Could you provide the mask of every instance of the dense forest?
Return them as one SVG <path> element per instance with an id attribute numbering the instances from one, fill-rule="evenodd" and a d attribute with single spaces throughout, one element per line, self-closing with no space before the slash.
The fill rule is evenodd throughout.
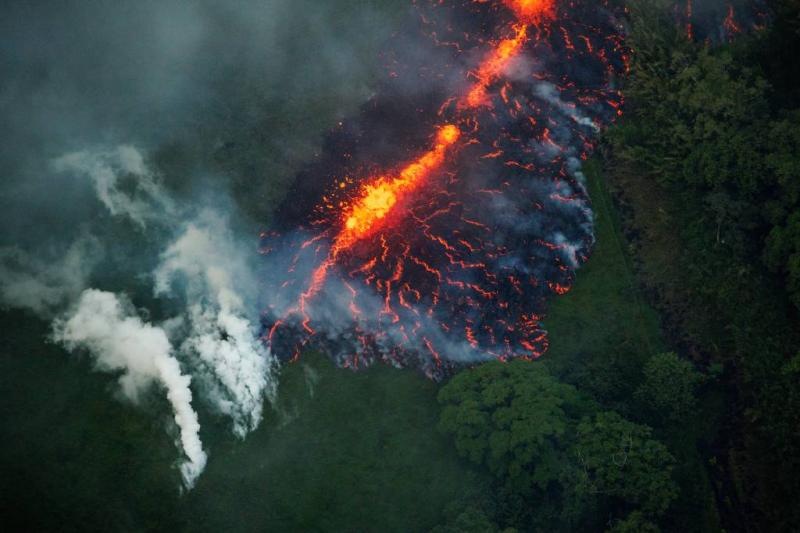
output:
<path id="1" fill-rule="evenodd" d="M 771 1 L 768 27 L 721 42 L 691 38 L 676 20 L 672 2 L 629 2 L 631 74 L 624 82 L 626 113 L 604 136 L 593 180 L 602 180 L 612 196 L 638 290 L 659 314 L 664 351 L 623 357 L 632 346 L 605 346 L 616 352 L 571 359 L 566 373 L 556 353 L 542 364 L 489 364 L 457 374 L 439 393 L 441 430 L 451 434 L 461 455 L 490 469 L 497 485 L 492 498 L 452 512 L 451 522 L 437 531 L 537 530 L 680 531 L 792 531 L 800 528 L 800 512 L 795 500 L 800 491 L 800 326 L 800 157 L 800 71 L 794 54 L 800 47 L 800 4 L 791 0 Z M 598 184 L 593 191 L 595 206 L 600 201 Z M 614 385 L 597 386 L 603 377 Z"/>

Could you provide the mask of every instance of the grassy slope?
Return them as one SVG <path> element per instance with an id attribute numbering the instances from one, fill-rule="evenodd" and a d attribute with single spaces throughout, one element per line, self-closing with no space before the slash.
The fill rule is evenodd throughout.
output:
<path id="1" fill-rule="evenodd" d="M 436 524 L 445 505 L 483 490 L 485 480 L 458 459 L 449 441 L 435 430 L 439 412 L 435 400 L 437 385 L 411 371 L 401 371 L 380 365 L 359 373 L 335 368 L 325 357 L 312 355 L 286 369 L 281 385 L 281 414 L 271 414 L 269 420 L 243 444 L 230 443 L 217 449 L 217 456 L 190 497 L 187 516 L 192 516 L 193 530 L 218 531 L 228 528 L 276 531 L 322 530 L 329 531 L 424 531 Z"/>
<path id="2" fill-rule="evenodd" d="M 46 324 L 25 314 L 0 312 L 3 342 L 0 348 L 0 517 L 5 531 L 41 531 L 132 530 L 149 528 L 159 524 L 166 528 L 174 527 L 173 510 L 178 501 L 177 487 L 178 477 L 172 466 L 177 456 L 170 438 L 165 431 L 168 409 L 160 395 L 155 395 L 139 408 L 116 401 L 112 397 L 113 377 L 91 372 L 88 361 L 69 356 L 46 339 L 50 330 Z"/>
<path id="3" fill-rule="evenodd" d="M 613 205 L 601 175 L 599 161 L 592 160 L 585 164 L 589 190 L 595 213 L 596 243 L 589 262 L 578 271 L 576 281 L 571 291 L 564 297 L 556 298 L 545 321 L 545 326 L 550 334 L 551 345 L 546 357 L 549 365 L 553 371 L 567 381 L 584 383 L 589 380 L 593 393 L 611 404 L 622 398 L 629 387 L 623 381 L 639 377 L 635 373 L 649 356 L 665 349 L 656 312 L 645 303 L 639 291 Z M 604 384 L 586 373 L 600 370 L 600 365 L 622 371 L 621 375 L 611 376 L 605 372 L 597 378 L 613 379 L 614 383 Z M 619 385 L 623 390 L 614 390 L 610 385 Z"/>
<path id="4" fill-rule="evenodd" d="M 604 405 L 617 410 L 634 420 L 641 420 L 631 396 L 641 377 L 641 367 L 651 355 L 667 349 L 660 327 L 658 314 L 645 300 L 639 289 L 639 284 L 631 260 L 630 249 L 620 230 L 620 223 L 598 160 L 588 161 L 585 168 L 595 216 L 597 242 L 590 260 L 578 273 L 574 288 L 566 295 L 555 300 L 545 324 L 550 334 L 551 347 L 546 357 L 547 364 L 557 375 L 590 393 Z M 676 459 L 674 477 L 681 487 L 681 496 L 675 502 L 665 525 L 675 531 L 719 531 L 719 522 L 706 465 L 706 454 L 697 447 L 707 448 L 719 423 L 718 416 L 724 411 L 718 387 L 712 385 L 703 390 L 700 400 L 701 408 L 696 416 L 676 426 L 657 429 L 656 436 L 667 444 Z"/>

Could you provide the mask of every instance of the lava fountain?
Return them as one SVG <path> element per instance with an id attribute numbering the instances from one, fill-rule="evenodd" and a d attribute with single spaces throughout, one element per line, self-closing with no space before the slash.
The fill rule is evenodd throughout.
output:
<path id="1" fill-rule="evenodd" d="M 547 334 L 540 325 L 549 299 L 570 289 L 575 270 L 586 260 L 593 241 L 591 209 L 580 167 L 594 146 L 596 132 L 620 113 L 622 98 L 613 81 L 627 69 L 627 56 L 612 9 L 592 2 L 558 5 L 549 0 L 441 0 L 418 5 L 414 19 L 383 51 L 387 72 L 375 97 L 356 115 L 330 133 L 321 156 L 300 173 L 286 203 L 278 211 L 280 231 L 263 237 L 265 272 L 264 310 L 265 340 L 275 353 L 296 359 L 303 347 L 322 349 L 341 365 L 356 368 L 380 359 L 398 366 L 417 366 L 434 378 L 454 366 L 493 358 L 538 357 L 547 349 Z"/>

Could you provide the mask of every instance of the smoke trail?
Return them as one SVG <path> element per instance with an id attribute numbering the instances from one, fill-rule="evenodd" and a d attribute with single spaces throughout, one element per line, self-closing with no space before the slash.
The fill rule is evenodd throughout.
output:
<path id="1" fill-rule="evenodd" d="M 100 260 L 103 254 L 102 245 L 94 238 L 87 235 L 75 240 L 61 256 L 43 258 L 34 256 L 17 246 L 0 247 L 0 306 L 29 309 L 41 316 L 51 316 L 59 309 L 70 302 L 74 301 L 85 287 L 91 271 Z"/>
<path id="2" fill-rule="evenodd" d="M 181 435 L 180 446 L 187 458 L 180 466 L 186 488 L 191 488 L 207 461 L 199 436 L 199 419 L 191 405 L 190 381 L 194 378 L 201 398 L 216 412 L 231 419 L 233 433 L 241 439 L 258 426 L 262 418 L 264 400 L 274 401 L 278 367 L 275 359 L 259 338 L 257 324 L 258 308 L 249 297 L 257 283 L 252 264 L 259 255 L 236 236 L 220 207 L 197 208 L 196 203 L 181 203 L 170 195 L 139 149 L 127 144 L 108 149 L 75 151 L 56 158 L 51 166 L 56 172 L 87 181 L 103 208 L 116 220 L 132 222 L 139 240 L 162 250 L 157 262 L 138 275 L 153 282 L 154 295 L 167 299 L 177 311 L 160 325 L 146 324 L 134 313 L 128 298 L 92 288 L 92 273 L 100 263 L 105 246 L 117 246 L 87 234 L 75 241 L 65 253 L 38 257 L 18 247 L 0 247 L 0 302 L 6 306 L 29 309 L 47 319 L 59 314 L 53 325 L 56 339 L 72 350 L 85 346 L 94 356 L 98 370 L 125 372 L 119 380 L 124 396 L 135 401 L 152 382 L 160 383 L 167 391 Z M 216 206 L 226 204 L 225 194 L 214 197 Z M 182 374 L 177 355 L 186 366 Z"/>
<path id="3" fill-rule="evenodd" d="M 143 156 L 137 148 L 129 145 L 120 145 L 114 149 L 106 151 L 91 151 L 85 150 L 64 155 L 53 161 L 53 167 L 58 172 L 68 172 L 86 175 L 91 180 L 98 199 L 112 216 L 123 216 L 128 218 L 143 230 L 149 221 L 163 222 L 177 217 L 175 203 L 167 194 L 147 166 Z"/>
<path id="4" fill-rule="evenodd" d="M 125 397 L 136 403 L 141 393 L 155 382 L 166 389 L 168 399 L 174 411 L 174 420 L 180 431 L 180 445 L 186 457 L 179 466 L 185 485 L 190 489 L 204 468 L 207 460 L 199 435 L 200 426 L 197 415 L 191 406 L 192 394 L 189 388 L 191 378 L 181 372 L 180 365 L 172 354 L 172 348 L 164 330 L 143 322 L 135 313 L 129 301 L 108 292 L 88 288 L 81 296 L 75 310 L 66 317 L 57 319 L 53 324 L 54 340 L 63 343 L 70 351 L 85 347 L 93 357 L 97 369 L 106 372 L 123 371 L 118 382 Z"/>
<path id="5" fill-rule="evenodd" d="M 261 419 L 264 396 L 274 401 L 276 361 L 260 341 L 256 329 L 247 315 L 244 301 L 235 287 L 252 287 L 256 282 L 245 262 L 246 252 L 236 245 L 230 230 L 218 214 L 206 210 L 195 221 L 187 225 L 177 239 L 167 247 L 155 272 L 155 292 L 159 295 L 180 295 L 187 303 L 188 334 L 180 348 L 194 358 L 209 389 L 213 405 L 222 413 L 232 418 L 234 431 L 240 438 L 257 427 Z"/>
<path id="6" fill-rule="evenodd" d="M 155 295 L 175 299 L 186 306 L 180 317 L 184 327 L 171 327 L 170 332 L 180 345 L 180 350 L 193 365 L 192 370 L 206 388 L 209 402 L 214 409 L 232 419 L 234 433 L 241 438 L 257 427 L 261 419 L 264 399 L 274 400 L 276 363 L 270 352 L 263 347 L 251 318 L 245 296 L 257 283 L 252 271 L 252 259 L 257 255 L 237 240 L 226 219 L 216 209 L 206 208 L 197 213 L 190 207 L 180 208 L 159 183 L 158 176 L 148 167 L 142 154 L 133 146 L 123 145 L 111 150 L 93 152 L 83 151 L 58 158 L 56 167 L 85 175 L 93 182 L 98 198 L 112 215 L 128 218 L 144 230 L 147 221 L 176 236 L 163 247 L 160 262 L 153 272 Z"/>

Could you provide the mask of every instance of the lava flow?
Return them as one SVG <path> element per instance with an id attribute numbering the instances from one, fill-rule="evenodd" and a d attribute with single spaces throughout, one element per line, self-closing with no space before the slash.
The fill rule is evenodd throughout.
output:
<path id="1" fill-rule="evenodd" d="M 334 265 L 339 254 L 346 250 L 359 240 L 375 232 L 383 221 L 403 196 L 413 191 L 433 171 L 443 162 L 446 151 L 460 137 L 460 132 L 456 126 L 448 124 L 439 129 L 434 148 L 406 167 L 394 178 L 379 177 L 366 183 L 361 192 L 345 210 L 343 226 L 335 238 L 331 247 L 330 256 L 314 271 L 309 289 L 302 294 L 298 309 L 305 318 L 303 326 L 310 333 L 315 333 L 310 327 L 305 310 L 307 300 L 313 297 L 321 288 L 325 281 L 328 270 Z M 303 246 L 313 243 L 315 239 L 310 239 Z"/>
<path id="2" fill-rule="evenodd" d="M 381 177 L 365 185 L 362 193 L 346 211 L 343 230 L 337 235 L 332 248 L 332 255 L 334 259 L 339 252 L 373 232 L 376 226 L 395 206 L 402 195 L 413 191 L 428 175 L 442 164 L 447 149 L 459 139 L 460 132 L 456 126 L 448 124 L 438 130 L 435 146 L 416 161 L 403 169 L 396 178 L 389 179 Z"/>
<path id="3" fill-rule="evenodd" d="M 295 358 L 304 346 L 322 349 L 343 366 L 358 367 L 379 359 L 399 366 L 416 365 L 435 378 L 454 365 L 495 358 L 538 357 L 547 349 L 547 336 L 540 324 L 549 299 L 570 289 L 575 269 L 586 259 L 593 241 L 591 212 L 580 166 L 594 145 L 594 133 L 620 113 L 622 97 L 612 84 L 627 69 L 627 57 L 612 10 L 592 2 L 557 5 L 551 0 L 439 0 L 417 5 L 415 20 L 382 53 L 388 71 L 375 97 L 328 136 L 322 155 L 301 172 L 286 203 L 278 211 L 282 231 L 264 237 L 267 275 L 263 319 L 273 353 Z"/>

